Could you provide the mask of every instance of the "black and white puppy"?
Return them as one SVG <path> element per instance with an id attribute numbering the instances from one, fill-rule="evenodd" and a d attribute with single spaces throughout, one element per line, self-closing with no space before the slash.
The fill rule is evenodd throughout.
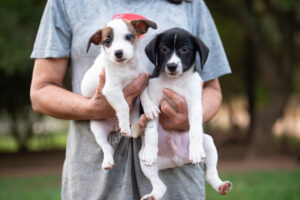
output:
<path id="1" fill-rule="evenodd" d="M 130 113 L 129 107 L 126 101 L 122 90 L 127 84 L 141 73 L 146 71 L 145 67 L 140 63 L 138 47 L 139 36 L 147 32 L 148 28 L 156 29 L 157 25 L 153 22 L 149 20 L 135 20 L 131 21 L 120 19 L 116 19 L 107 23 L 106 26 L 94 33 L 89 40 L 87 52 L 92 43 L 96 45 L 101 45 L 101 50 L 94 63 L 87 71 L 84 76 L 81 85 L 81 91 L 83 96 L 92 97 L 96 92 L 98 85 L 100 72 L 105 68 L 105 76 L 106 80 L 102 93 L 116 112 L 118 123 L 114 119 L 98 120 L 91 120 L 90 125 L 91 130 L 95 137 L 96 141 L 103 150 L 104 158 L 102 165 L 102 168 L 107 170 L 112 168 L 114 165 L 113 155 L 114 151 L 107 138 L 112 131 L 114 126 L 119 126 L 122 135 L 129 137 L 135 137 L 139 128 L 136 122 L 139 120 L 139 102 L 135 103 L 133 111 Z M 158 115 L 159 109 L 149 102 L 147 94 L 141 95 L 141 101 L 144 101 L 148 107 L 148 111 Z"/>
<path id="2" fill-rule="evenodd" d="M 207 166 L 206 179 L 212 186 L 217 191 L 222 194 L 226 194 L 231 188 L 231 184 L 228 180 L 224 182 L 219 178 L 216 166 L 218 157 L 215 145 L 211 137 L 203 133 L 202 106 L 202 80 L 195 67 L 196 53 L 200 54 L 202 70 L 207 59 L 209 51 L 205 44 L 197 37 L 182 29 L 174 28 L 157 35 L 145 48 L 146 54 L 151 61 L 155 66 L 152 77 L 149 81 L 147 89 L 150 98 L 155 105 L 159 106 L 162 100 L 166 98 L 161 90 L 168 88 L 185 98 L 188 110 L 188 116 L 190 128 L 188 134 L 184 134 L 189 138 L 179 138 L 189 141 L 189 145 L 177 151 L 187 152 L 188 155 L 180 157 L 177 154 L 170 157 L 171 153 L 165 152 L 171 150 L 165 149 L 159 149 L 158 155 L 158 138 L 166 137 L 170 132 L 164 130 L 159 124 L 159 119 L 146 109 L 145 114 L 149 120 L 146 126 L 142 147 L 139 153 L 141 167 L 144 174 L 151 182 L 153 189 L 151 193 L 144 196 L 142 199 L 161 199 L 166 191 L 166 186 L 160 179 L 158 175 L 158 170 L 180 166 L 189 163 L 198 164 L 203 160 Z M 176 135 L 176 131 L 170 134 Z M 147 107 L 143 104 L 143 108 Z"/>

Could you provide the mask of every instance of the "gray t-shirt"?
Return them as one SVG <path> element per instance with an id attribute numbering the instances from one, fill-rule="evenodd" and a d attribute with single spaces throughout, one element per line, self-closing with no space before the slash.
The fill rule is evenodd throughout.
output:
<path id="1" fill-rule="evenodd" d="M 157 23 L 159 30 L 149 30 L 140 43 L 142 48 L 157 32 L 174 27 L 181 27 L 199 36 L 210 49 L 210 53 L 203 72 L 199 70 L 201 76 L 205 81 L 213 79 L 230 72 L 230 68 L 218 33 L 210 13 L 203 0 L 192 0 L 192 3 L 184 3 L 180 5 L 173 5 L 164 0 L 48 0 L 39 28 L 31 58 L 54 58 L 69 57 L 71 62 L 72 87 L 74 92 L 80 94 L 80 84 L 85 71 L 91 66 L 99 51 L 99 46 L 92 46 L 88 54 L 86 54 L 87 43 L 90 36 L 97 30 L 104 26 L 115 14 L 124 13 L 132 13 L 139 14 Z M 137 200 L 151 191 L 151 184 L 141 172 L 138 155 L 141 145 L 141 139 L 129 139 L 121 137 L 119 133 L 110 134 L 110 140 L 115 150 L 115 167 L 111 170 L 105 171 L 100 168 L 103 158 L 102 150 L 97 144 L 89 128 L 89 121 L 71 121 L 69 131 L 62 181 L 62 200 L 69 200 L 97 200 Z M 205 185 L 203 165 L 195 166 L 190 164 L 179 168 L 168 169 L 160 172 L 160 176 L 169 189 L 163 199 L 182 200 L 205 200 Z M 150 69 L 152 65 L 144 56 L 143 61 Z"/>

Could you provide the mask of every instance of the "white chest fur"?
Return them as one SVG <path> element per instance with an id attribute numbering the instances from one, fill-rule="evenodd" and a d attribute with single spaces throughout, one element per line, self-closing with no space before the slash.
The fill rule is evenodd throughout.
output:
<path id="1" fill-rule="evenodd" d="M 202 85 L 201 87 L 201 78 L 197 72 L 193 72 L 191 69 L 190 71 L 186 72 L 179 77 L 175 78 L 171 78 L 162 73 L 158 78 L 154 78 L 149 80 L 148 89 L 149 96 L 156 105 L 159 105 L 161 101 L 165 98 L 166 98 L 163 94 L 163 89 L 167 88 L 172 90 L 179 95 L 184 97 L 188 103 L 191 98 L 196 99 L 197 97 L 193 95 L 200 93 L 201 96 Z M 201 103 L 201 98 L 197 100 Z"/>
<path id="2" fill-rule="evenodd" d="M 109 87 L 115 86 L 124 88 L 129 82 L 135 78 L 141 73 L 145 71 L 140 63 L 137 55 L 126 63 L 122 64 L 117 64 L 112 62 L 108 60 L 105 53 L 101 53 L 96 59 L 94 63 L 88 70 L 85 74 L 82 81 L 81 86 L 81 91 L 83 96 L 89 97 L 93 96 L 97 88 L 99 80 L 99 75 L 105 67 L 106 84 L 110 84 Z"/>

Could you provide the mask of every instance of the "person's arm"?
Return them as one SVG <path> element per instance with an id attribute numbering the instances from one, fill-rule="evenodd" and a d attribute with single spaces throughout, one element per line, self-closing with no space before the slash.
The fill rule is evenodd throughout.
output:
<path id="1" fill-rule="evenodd" d="M 38 113 L 49 115 L 61 119 L 84 120 L 99 120 L 115 116 L 114 110 L 112 108 L 101 93 L 103 87 L 105 83 L 105 72 L 103 71 L 100 75 L 100 79 L 98 89 L 92 98 L 87 98 L 62 88 L 63 81 L 67 68 L 69 60 L 68 58 L 61 58 L 57 59 L 53 58 L 46 58 L 44 59 L 36 59 L 33 72 L 30 94 L 33 110 Z M 130 83 L 124 90 L 124 96 L 131 109 L 137 96 L 142 92 L 146 85 L 148 80 L 148 75 L 144 73 Z"/>
<path id="2" fill-rule="evenodd" d="M 160 122 L 166 130 L 174 130 L 185 131 L 189 130 L 189 126 L 187 110 L 187 106 L 184 98 L 180 96 L 171 90 L 165 88 L 164 93 L 175 105 L 176 109 L 173 108 L 167 100 L 163 100 L 161 104 L 161 109 Z M 202 98 L 203 110 L 203 122 L 208 122 L 217 112 L 221 104 L 222 100 L 222 95 L 220 85 L 218 79 L 214 79 L 204 83 L 203 88 Z"/>

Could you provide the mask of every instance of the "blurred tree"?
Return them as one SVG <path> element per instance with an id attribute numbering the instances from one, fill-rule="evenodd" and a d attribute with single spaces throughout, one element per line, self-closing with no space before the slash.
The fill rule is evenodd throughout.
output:
<path id="1" fill-rule="evenodd" d="M 272 128 L 277 119 L 281 117 L 292 91 L 293 75 L 297 66 L 299 66 L 299 56 L 296 55 L 299 50 L 299 46 L 295 44 L 299 41 L 300 13 L 300 1 L 294 0 L 246 0 L 242 1 L 230 0 L 212 0 L 213 6 L 223 13 L 223 15 L 231 16 L 236 21 L 240 23 L 246 34 L 245 41 L 246 46 L 245 50 L 245 63 L 246 85 L 245 89 L 248 97 L 249 111 L 251 115 L 251 120 L 248 138 L 251 140 L 252 150 L 257 151 L 265 150 L 271 146 L 272 138 Z"/>
<path id="2" fill-rule="evenodd" d="M 0 1 L 0 84 L 1 93 L 0 106 L 1 113 L 5 115 L 7 121 L 10 125 L 10 133 L 18 144 L 20 150 L 26 149 L 26 140 L 32 136 L 33 116 L 30 106 L 29 92 L 31 77 L 33 62 L 29 58 L 36 33 L 42 13 L 46 1 L 34 0 L 19 1 L 17 0 L 6 0 L 4 1 Z"/>

